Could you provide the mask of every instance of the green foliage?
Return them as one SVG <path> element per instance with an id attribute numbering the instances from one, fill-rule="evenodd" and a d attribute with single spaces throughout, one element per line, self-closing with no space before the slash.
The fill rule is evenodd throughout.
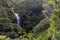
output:
<path id="1" fill-rule="evenodd" d="M 60 40 L 60 32 L 59 31 L 60 31 L 60 21 L 59 21 L 60 20 L 60 7 L 59 6 L 60 5 L 59 3 L 60 3 L 60 2 L 58 2 L 59 0 L 50 0 L 50 1 L 48 1 L 49 4 L 48 5 L 50 5 L 53 8 L 53 12 L 52 12 L 53 14 L 51 15 L 51 18 L 50 18 L 50 28 L 49 27 L 47 31 L 45 31 L 45 33 L 43 32 L 43 33 L 41 33 L 37 38 L 36 40 Z M 47 33 L 45 34 L 45 33 Z M 57 2 L 58 2 L 58 3 Z M 54 9 L 55 8 L 55 9 Z M 45 39 L 46 38 L 46 39 Z"/>
<path id="2" fill-rule="evenodd" d="M 60 0 L 49 0 L 48 3 L 41 5 L 42 2 L 38 0 L 37 1 L 38 5 L 37 5 L 33 4 L 36 2 L 34 1 L 30 2 L 26 1 L 21 1 L 23 2 L 18 3 L 19 0 L 15 1 L 17 0 L 14 1 L 10 0 L 0 0 L 0 31 L 3 32 L 0 36 L 0 40 L 60 40 Z M 22 22 L 21 27 L 19 26 L 18 28 L 18 26 L 15 19 L 16 19 L 16 18 L 12 12 L 11 13 L 11 8 L 9 7 L 13 6 L 15 12 L 18 13 L 21 19 L 21 24 Z M 48 10 L 46 9 L 49 5 L 53 10 L 52 9 L 52 13 L 50 17 L 50 19 L 46 14 Z M 14 39 L 13 39 L 8 36 L 6 36 L 6 34 L 10 34 L 8 35 L 13 34 L 16 36 L 18 36 Z M 44 8 L 44 10 L 42 9 Z M 42 7 L 43 5 L 43 8 Z"/>
<path id="3" fill-rule="evenodd" d="M 1 35 L 0 36 L 0 40 L 10 40 L 10 38 L 5 37 L 7 36 Z"/>
<path id="4" fill-rule="evenodd" d="M 6 40 L 6 36 L 0 36 L 0 40 Z"/>

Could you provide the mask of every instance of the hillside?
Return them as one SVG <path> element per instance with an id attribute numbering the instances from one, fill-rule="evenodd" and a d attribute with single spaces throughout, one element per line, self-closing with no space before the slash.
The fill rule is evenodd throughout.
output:
<path id="1" fill-rule="evenodd" d="M 60 18 L 60 1 L 58 0 L 0 0 L 0 40 L 60 40 L 60 34 L 59 30 L 60 32 L 60 26 L 59 28 L 60 24 L 60 20 L 59 22 Z"/>

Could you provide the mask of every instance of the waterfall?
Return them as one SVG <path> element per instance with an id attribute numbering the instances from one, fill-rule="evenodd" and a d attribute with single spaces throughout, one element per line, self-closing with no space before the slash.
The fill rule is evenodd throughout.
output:
<path id="1" fill-rule="evenodd" d="M 14 8 L 12 7 L 11 6 L 11 10 L 16 17 L 18 26 L 20 26 L 20 18 L 18 14 L 14 12 Z"/>

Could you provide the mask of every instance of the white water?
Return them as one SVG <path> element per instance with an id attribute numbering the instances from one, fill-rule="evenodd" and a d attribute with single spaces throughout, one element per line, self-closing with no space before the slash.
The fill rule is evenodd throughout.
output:
<path id="1" fill-rule="evenodd" d="M 11 10 L 16 17 L 18 26 L 20 26 L 20 18 L 18 14 L 14 12 L 14 8 L 12 7 L 10 8 L 13 10 Z"/>

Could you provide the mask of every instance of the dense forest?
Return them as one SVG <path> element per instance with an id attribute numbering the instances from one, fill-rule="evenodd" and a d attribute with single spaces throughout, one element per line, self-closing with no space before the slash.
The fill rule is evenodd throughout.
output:
<path id="1" fill-rule="evenodd" d="M 60 40 L 60 0 L 0 0 L 0 40 Z"/>

